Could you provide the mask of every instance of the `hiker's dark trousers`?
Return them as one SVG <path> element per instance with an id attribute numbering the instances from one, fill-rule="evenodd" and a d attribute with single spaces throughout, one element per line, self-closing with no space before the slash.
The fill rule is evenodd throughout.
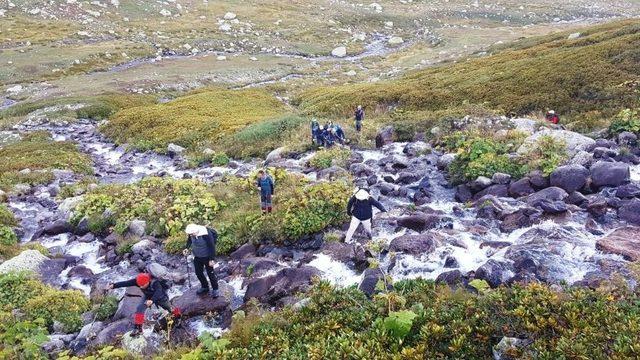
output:
<path id="1" fill-rule="evenodd" d="M 143 296 L 141 301 L 138 305 L 136 309 L 136 313 L 134 315 L 134 325 L 142 325 L 144 322 L 144 315 L 147 308 L 146 302 L 147 300 L 146 296 Z M 179 316 L 180 312 L 177 308 L 172 309 L 172 308 L 167 298 L 165 300 L 158 302 L 154 302 L 155 305 L 162 308 L 171 313 L 175 316 Z"/>
<path id="2" fill-rule="evenodd" d="M 215 275 L 214 270 L 209 264 L 209 259 L 200 257 L 194 257 L 194 262 L 193 260 L 196 275 L 201 284 L 201 288 L 208 288 L 210 287 L 204 274 L 205 268 L 211 285 L 211 289 L 216 290 L 218 289 L 218 283 Z"/>

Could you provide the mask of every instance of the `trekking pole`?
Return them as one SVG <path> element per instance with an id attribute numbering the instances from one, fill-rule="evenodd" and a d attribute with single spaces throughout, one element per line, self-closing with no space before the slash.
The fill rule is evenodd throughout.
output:
<path id="1" fill-rule="evenodd" d="M 185 255 L 184 257 L 185 259 L 186 271 L 188 283 L 188 287 L 191 288 L 192 288 L 191 280 L 190 277 L 189 266 L 188 255 Z"/>

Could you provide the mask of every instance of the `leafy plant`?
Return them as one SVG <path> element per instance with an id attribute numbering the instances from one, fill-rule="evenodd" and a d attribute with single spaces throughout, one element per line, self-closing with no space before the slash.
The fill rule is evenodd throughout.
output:
<path id="1" fill-rule="evenodd" d="M 29 299 L 24 306 L 26 313 L 33 319 L 39 318 L 44 319 L 47 326 L 52 326 L 54 321 L 61 323 L 64 327 L 65 331 L 70 332 L 78 331 L 82 325 L 82 319 L 81 315 L 90 308 L 89 300 L 81 292 L 74 290 L 57 290 L 49 287 L 44 293 L 36 297 Z"/>
<path id="2" fill-rule="evenodd" d="M 44 325 L 44 320 L 38 319 L 33 321 L 18 318 L 11 313 L 2 311 L 0 314 L 0 358 L 7 359 L 26 359 L 43 360 L 48 358 L 40 346 L 48 340 L 48 333 Z"/>
<path id="3" fill-rule="evenodd" d="M 110 319 L 116 312 L 119 305 L 119 301 L 117 297 L 109 295 L 101 299 L 100 303 L 95 306 L 94 309 L 95 319 L 99 321 L 104 321 Z"/>
<path id="4" fill-rule="evenodd" d="M 640 109 L 625 109 L 621 110 L 613 120 L 609 128 L 609 132 L 613 134 L 618 134 L 622 132 L 627 131 L 638 134 L 640 134 Z"/>
<path id="5" fill-rule="evenodd" d="M 392 312 L 383 320 L 385 329 L 394 337 L 400 340 L 404 339 L 409 333 L 413 324 L 413 320 L 418 316 L 413 312 L 409 310 L 403 310 L 396 312 Z"/>
<path id="6" fill-rule="evenodd" d="M 313 167 L 317 169 L 324 169 L 328 168 L 332 166 L 339 166 L 344 167 L 351 154 L 351 152 L 348 148 L 337 146 L 328 149 L 324 149 L 319 151 L 309 160 L 309 164 Z"/>

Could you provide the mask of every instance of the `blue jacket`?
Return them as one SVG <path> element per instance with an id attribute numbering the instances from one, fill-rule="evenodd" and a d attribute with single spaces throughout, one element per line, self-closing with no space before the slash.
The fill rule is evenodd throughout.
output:
<path id="1" fill-rule="evenodd" d="M 262 195 L 273 195 L 275 192 L 275 188 L 273 180 L 271 177 L 267 175 L 264 179 L 259 178 L 258 176 L 257 185 L 260 189 Z"/>
<path id="2" fill-rule="evenodd" d="M 208 234 L 204 236 L 188 236 L 186 247 L 191 248 L 194 256 L 200 258 L 206 258 L 212 261 L 215 257 L 216 251 L 217 233 L 215 230 L 207 228 Z"/>

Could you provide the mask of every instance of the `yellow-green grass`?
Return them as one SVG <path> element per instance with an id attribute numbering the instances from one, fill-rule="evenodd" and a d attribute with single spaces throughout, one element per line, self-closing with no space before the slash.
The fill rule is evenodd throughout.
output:
<path id="1" fill-rule="evenodd" d="M 128 143 L 134 146 L 162 150 L 171 142 L 190 148 L 194 148 L 203 143 L 214 143 L 226 136 L 231 135 L 252 124 L 282 115 L 289 111 L 285 105 L 267 92 L 260 90 L 240 90 L 210 89 L 197 92 L 178 98 L 167 103 L 139 107 L 123 110 L 114 115 L 103 129 L 104 133 L 121 143 Z"/>
<path id="2" fill-rule="evenodd" d="M 32 184 L 46 183 L 54 178 L 50 171 L 55 169 L 66 170 L 71 170 L 77 173 L 88 174 L 92 173 L 91 161 L 88 156 L 79 152 L 75 144 L 70 142 L 54 142 L 47 133 L 33 133 L 24 136 L 21 141 L 9 144 L 0 148 L 0 190 L 10 191 L 13 185 L 21 183 Z M 32 170 L 27 173 L 19 173 L 25 169 Z"/>
<path id="3" fill-rule="evenodd" d="M 77 24 L 63 20 L 49 21 L 34 19 L 22 16 L 11 16 L 2 19 L 2 26 L 0 29 L 0 43 L 3 47 L 30 42 L 32 44 L 41 44 L 72 37 L 78 29 Z"/>
<path id="4" fill-rule="evenodd" d="M 627 87 L 620 85 L 627 81 L 639 79 L 640 73 L 640 20 L 629 20 L 582 30 L 582 36 L 574 40 L 567 39 L 567 33 L 549 36 L 533 41 L 527 39 L 527 45 L 513 50 L 506 49 L 493 55 L 419 71 L 397 80 L 370 84 L 361 84 L 336 87 L 321 87 L 304 92 L 295 101 L 308 113 L 331 115 L 348 115 L 356 105 L 361 104 L 372 114 L 376 111 L 385 112 L 391 106 L 412 110 L 442 110 L 470 103 L 480 104 L 503 113 L 525 114 L 553 107 L 564 116 L 577 117 L 581 114 L 597 110 L 607 117 L 615 113 L 621 108 L 631 106 L 637 99 L 637 94 Z"/>

